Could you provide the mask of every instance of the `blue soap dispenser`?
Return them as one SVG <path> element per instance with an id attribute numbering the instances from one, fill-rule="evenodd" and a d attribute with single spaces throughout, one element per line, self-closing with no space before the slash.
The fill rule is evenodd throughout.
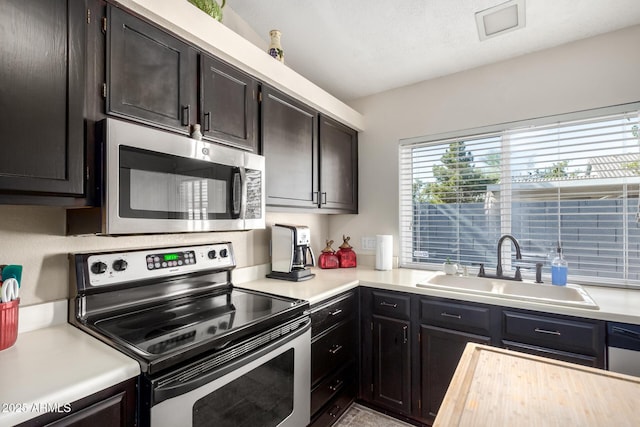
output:
<path id="1" fill-rule="evenodd" d="M 565 286 L 567 283 L 568 269 L 568 265 L 567 261 L 563 258 L 562 249 L 558 241 L 557 252 L 556 257 L 552 260 L 551 267 L 552 285 Z"/>

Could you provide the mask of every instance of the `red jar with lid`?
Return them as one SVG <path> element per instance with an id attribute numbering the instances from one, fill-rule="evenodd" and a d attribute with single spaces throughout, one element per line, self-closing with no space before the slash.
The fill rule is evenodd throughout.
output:
<path id="1" fill-rule="evenodd" d="M 357 266 L 356 254 L 353 249 L 349 244 L 350 236 L 343 236 L 343 244 L 339 248 L 336 254 L 339 260 L 339 264 L 341 268 L 351 268 Z"/>
<path id="2" fill-rule="evenodd" d="M 337 256 L 331 246 L 335 242 L 332 240 L 326 240 L 326 247 L 323 249 L 318 262 L 320 268 L 325 269 L 334 269 L 339 267 L 339 260 Z"/>

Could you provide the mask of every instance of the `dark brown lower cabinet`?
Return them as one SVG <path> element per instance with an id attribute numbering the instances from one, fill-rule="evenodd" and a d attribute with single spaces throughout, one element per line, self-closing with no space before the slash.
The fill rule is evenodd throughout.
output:
<path id="1" fill-rule="evenodd" d="M 512 350 L 594 367 L 604 367 L 606 325 L 604 321 L 485 304 L 473 302 L 361 287 L 361 379 L 359 397 L 363 403 L 413 423 L 432 425 L 466 346 L 469 342 L 504 347 Z"/>
<path id="2" fill-rule="evenodd" d="M 411 411 L 411 386 L 410 321 L 395 319 L 377 315 L 372 316 L 373 333 L 373 402 L 402 414 L 408 415 Z"/>
<path id="3" fill-rule="evenodd" d="M 566 352 L 558 350 L 509 341 L 503 341 L 502 346 L 507 349 L 534 355 L 563 361 L 592 367 L 601 367 L 597 358 L 592 356 Z"/>
<path id="4" fill-rule="evenodd" d="M 502 346 L 506 348 L 527 353 L 583 365 L 601 368 L 605 368 L 605 325 L 603 321 L 512 309 L 505 309 L 502 313 L 503 319 Z"/>
<path id="5" fill-rule="evenodd" d="M 420 346 L 421 378 L 420 390 L 421 394 L 420 416 L 426 420 L 433 421 L 441 404 L 461 356 L 467 343 L 470 342 L 491 345 L 491 338 L 458 331 L 425 325 L 420 325 Z"/>
<path id="6" fill-rule="evenodd" d="M 311 308 L 312 330 L 311 365 L 311 425 L 315 427 L 327 427 L 333 425 L 355 399 L 358 382 L 358 335 L 357 330 L 358 306 L 357 290 L 351 290 L 328 300 L 316 304 Z"/>
<path id="7" fill-rule="evenodd" d="M 67 406 L 60 405 L 60 410 L 56 412 L 49 412 L 38 417 L 19 424 L 19 427 L 52 426 L 93 427 L 130 427 L 136 425 L 136 391 L 137 377 L 118 384 L 87 397 L 69 404 L 68 408 L 70 412 L 67 412 Z"/>
<path id="8" fill-rule="evenodd" d="M 356 383 L 352 382 L 345 385 L 346 386 L 336 393 L 329 405 L 317 414 L 313 419 L 310 425 L 312 427 L 323 427 L 330 426 L 335 423 L 338 419 L 354 401 L 354 397 L 356 393 Z"/>

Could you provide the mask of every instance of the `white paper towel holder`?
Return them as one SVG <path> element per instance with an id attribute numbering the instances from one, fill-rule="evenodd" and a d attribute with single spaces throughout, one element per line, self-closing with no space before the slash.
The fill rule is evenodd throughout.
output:
<path id="1" fill-rule="evenodd" d="M 391 270 L 393 266 L 393 235 L 376 235 L 376 256 L 375 269 L 384 271 L 387 270 Z"/>

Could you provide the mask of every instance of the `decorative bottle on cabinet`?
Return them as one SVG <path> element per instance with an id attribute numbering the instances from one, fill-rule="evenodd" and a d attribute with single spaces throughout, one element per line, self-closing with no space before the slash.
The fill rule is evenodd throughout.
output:
<path id="1" fill-rule="evenodd" d="M 319 261 L 318 263 L 321 269 L 334 269 L 339 267 L 339 260 L 337 256 L 331 246 L 335 242 L 332 240 L 326 240 L 326 247 L 322 251 L 321 255 L 319 257 Z"/>
<path id="2" fill-rule="evenodd" d="M 347 268 L 356 267 L 357 263 L 356 258 L 356 254 L 351 247 L 348 242 L 350 239 L 349 235 L 345 237 L 343 234 L 343 244 L 339 248 L 336 254 L 339 260 L 339 264 L 341 268 Z"/>
<path id="3" fill-rule="evenodd" d="M 281 44 L 281 32 L 278 30 L 272 30 L 269 32 L 271 40 L 268 52 L 268 54 L 281 62 L 284 63 L 284 53 Z"/>

